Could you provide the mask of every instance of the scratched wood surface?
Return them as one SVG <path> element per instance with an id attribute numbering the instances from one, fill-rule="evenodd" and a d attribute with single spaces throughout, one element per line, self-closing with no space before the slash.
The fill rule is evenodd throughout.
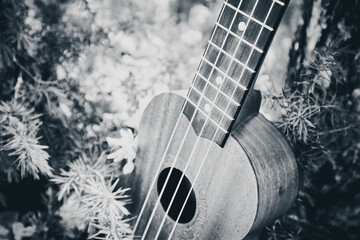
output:
<path id="1" fill-rule="evenodd" d="M 271 221 L 287 211 L 295 198 L 298 187 L 298 175 L 294 157 L 288 144 L 274 126 L 264 119 L 260 114 L 241 123 L 231 135 L 223 149 L 216 144 L 211 145 L 208 156 L 197 179 L 196 176 L 206 152 L 210 145 L 210 141 L 203 138 L 198 138 L 193 129 L 189 128 L 186 140 L 175 165 L 177 169 L 184 171 L 192 149 L 198 143 L 189 167 L 184 173 L 193 185 L 196 198 L 196 210 L 195 215 L 191 221 L 185 224 L 178 224 L 172 239 L 243 239 L 248 234 L 247 240 L 257 239 L 259 231 Z M 179 114 L 181 118 L 179 128 L 160 169 L 164 169 L 172 165 L 183 138 L 189 125 L 188 119 L 179 113 L 185 98 L 177 93 L 166 93 L 158 96 L 150 103 L 145 112 L 140 125 L 138 155 L 136 161 L 136 169 L 127 184 L 133 189 L 132 195 L 133 199 L 132 212 L 137 217 L 153 179 L 157 177 L 157 170 Z M 154 239 L 161 221 L 165 217 L 165 224 L 160 233 L 159 239 L 167 239 L 174 225 L 174 220 L 165 215 L 164 209 L 159 205 L 145 239 Z M 148 221 L 158 197 L 157 189 L 152 189 L 149 201 L 136 232 L 136 236 L 141 236 Z M 249 112 L 253 107 L 256 111 L 258 106 L 249 104 Z"/>

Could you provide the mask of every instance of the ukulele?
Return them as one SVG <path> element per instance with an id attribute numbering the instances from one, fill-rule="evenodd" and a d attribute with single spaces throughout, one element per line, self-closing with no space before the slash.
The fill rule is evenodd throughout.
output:
<path id="1" fill-rule="evenodd" d="M 146 108 L 142 118 L 139 130 L 139 147 L 134 172 L 125 185 L 132 188 L 133 203 L 131 208 L 135 216 L 133 223 L 134 239 L 258 239 L 261 231 L 266 225 L 286 212 L 294 202 L 298 191 L 298 170 L 292 149 L 277 128 L 264 118 L 259 112 L 261 97 L 258 91 L 252 90 L 257 75 L 289 1 L 279 0 L 226 0 L 224 3 L 191 86 L 187 92 L 168 92 L 155 97 Z"/>

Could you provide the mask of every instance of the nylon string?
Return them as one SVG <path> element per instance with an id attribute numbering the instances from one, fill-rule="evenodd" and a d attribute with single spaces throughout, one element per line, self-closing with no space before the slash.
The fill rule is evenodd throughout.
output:
<path id="1" fill-rule="evenodd" d="M 153 180 L 149 189 L 146 197 L 143 204 L 136 222 L 134 226 L 133 233 L 134 235 L 136 231 L 146 207 L 146 205 L 150 197 L 151 193 L 152 190 L 154 186 L 158 175 L 159 175 L 160 171 L 165 159 L 166 155 L 173 140 L 173 138 L 177 129 L 184 110 L 186 105 L 189 101 L 188 102 L 188 98 L 186 98 L 182 108 L 181 110 L 175 126 L 163 155 L 160 162 L 159 166 Z M 224 8 L 223 8 L 220 14 L 219 18 L 222 16 Z M 190 127 L 193 120 L 193 117 L 189 123 Z M 208 46 L 204 54 L 204 55 L 207 53 L 208 49 Z M 214 35 L 214 32 L 211 37 L 211 39 Z M 186 138 L 186 134 L 185 133 L 184 138 Z M 195 107 L 197 109 L 198 109 L 196 105 Z M 167 174 L 170 175 L 170 174 L 171 173 Z M 189 92 L 191 91 L 190 89 Z"/>
<path id="2" fill-rule="evenodd" d="M 168 213 L 171 208 L 173 201 L 174 200 L 178 190 L 181 182 L 190 163 L 194 152 L 198 143 L 207 121 L 209 120 L 209 115 L 207 115 L 206 121 L 203 126 L 200 133 L 198 138 L 189 158 L 175 191 L 168 207 L 155 238 L 156 240 L 160 233 L 165 220 Z M 166 187 L 170 176 L 179 155 L 179 153 L 182 148 L 190 126 L 193 119 L 192 118 L 184 138 L 182 142 L 174 162 L 168 175 L 155 207 L 149 220 L 146 228 L 142 237 L 144 239 L 151 223 L 153 217 L 157 209 L 159 202 Z M 217 126 L 215 134 L 208 148 L 204 159 L 196 176 L 193 184 L 187 196 L 180 212 L 172 230 L 171 234 L 169 238 L 170 239 L 175 229 L 181 215 L 187 202 L 193 187 L 199 174 L 206 159 L 213 141 L 219 129 Z M 256 46 L 264 26 L 263 25 L 254 45 Z M 273 2 L 265 20 L 265 24 L 268 17 L 273 7 L 274 3 Z M 245 65 L 247 65 L 254 50 L 253 47 Z M 240 44 L 244 34 L 247 29 L 242 33 L 242 35 L 235 52 L 236 52 Z M 257 0 L 255 5 L 252 11 L 251 17 L 259 1 Z M 235 19 L 236 14 L 235 13 L 230 27 L 231 28 Z M 163 162 L 163 158 L 159 167 L 158 172 L 160 171 Z M 179 122 L 180 116 L 173 132 L 174 133 L 177 126 Z M 165 152 L 164 157 L 168 151 L 169 143 Z M 219 18 L 223 15 L 224 6 L 221 13 Z M 240 78 L 240 80 L 243 75 L 245 69 L 244 68 Z M 243 1 L 241 0 L 238 7 L 239 8 Z M 217 92 L 215 99 L 217 99 L 219 92 Z M 227 110 L 231 102 L 229 102 L 226 109 Z M 221 119 L 220 126 L 224 116 L 224 114 Z M 220 55 L 220 53 L 217 57 L 216 63 Z M 248 25 L 250 18 L 249 18 L 246 25 Z M 144 204 L 145 205 L 148 199 L 148 196 Z M 140 214 L 140 216 L 143 212 L 143 207 Z M 205 55 L 208 50 L 208 48 L 206 48 Z M 172 140 L 174 134 L 172 134 L 171 139 Z M 210 40 L 213 38 L 214 32 L 213 34 Z M 227 71 L 228 74 L 230 64 Z M 234 62 L 234 55 L 232 60 Z M 235 90 L 232 95 L 233 98 Z M 155 182 L 156 178 L 152 181 Z M 214 105 L 209 112 L 210 113 Z M 180 113 L 181 116 L 183 110 Z M 137 223 L 137 225 L 139 221 L 139 217 Z M 229 33 L 227 31 L 227 36 Z M 184 109 L 186 101 L 183 108 Z M 157 173 L 155 177 L 159 174 Z M 223 44 L 225 44 L 225 40 Z M 153 186 L 150 187 L 153 188 Z"/>
<path id="3" fill-rule="evenodd" d="M 174 233 L 179 220 L 181 215 L 188 200 L 195 184 L 199 175 L 206 160 L 213 141 L 209 144 L 209 146 L 203 159 L 199 169 L 196 175 L 189 191 L 186 197 L 179 214 L 172 229 L 168 238 L 168 239 L 172 239 L 171 238 Z M 264 23 L 266 23 L 273 8 L 275 2 L 273 1 L 271 6 L 264 21 Z M 257 38 L 254 45 L 256 46 L 256 45 L 259 40 L 261 34 L 263 30 L 263 26 L 262 26 L 258 36 L 257 37 Z M 246 65 L 247 65 L 249 61 L 254 49 L 253 48 L 249 56 L 248 57 Z M 215 137 L 217 132 L 220 129 L 217 129 L 215 134 L 213 138 Z M 240 78 L 243 76 L 244 70 Z M 255 6 L 256 6 L 258 1 L 257 1 Z M 255 10 L 254 8 L 253 11 Z M 234 90 L 234 92 L 233 95 L 235 92 Z"/>
<path id="4" fill-rule="evenodd" d="M 177 185 L 174 193 L 171 199 L 168 207 L 159 227 L 156 235 L 155 238 L 156 239 L 159 237 L 160 233 L 169 211 L 170 210 L 176 195 L 183 179 L 188 168 L 190 164 L 200 138 L 208 119 L 208 117 L 211 111 L 209 111 L 209 113 L 205 122 L 196 141 L 194 148 L 193 148 L 189 158 L 183 171 L 180 179 Z M 233 25 L 236 18 L 236 14 L 234 14 L 229 29 L 231 29 Z M 215 63 L 217 62 L 220 56 L 220 52 L 219 52 L 215 61 Z M 217 128 L 215 134 L 212 139 L 213 142 L 216 135 L 219 128 Z M 226 41 L 224 39 L 221 49 L 223 49 Z M 215 102 L 219 93 L 219 91 L 218 91 L 215 97 L 214 103 Z M 226 39 L 228 38 L 229 32 L 227 32 L 225 38 Z M 238 7 L 239 8 L 243 1 L 244 0 L 241 0 Z M 220 90 L 222 86 L 225 81 L 224 80 L 219 88 Z M 228 73 L 230 67 L 230 63 L 229 65 L 226 74 Z M 214 69 L 213 67 L 212 71 L 209 76 L 211 76 Z M 219 125 L 221 125 L 222 118 L 221 120 Z M 181 215 L 180 213 L 179 218 Z M 223 117 L 225 116 L 224 114 Z"/>
<path id="5" fill-rule="evenodd" d="M 186 139 L 189 130 L 191 129 L 193 120 L 195 116 L 195 113 L 194 113 L 186 131 L 185 135 L 178 150 L 174 160 L 163 186 L 159 195 L 156 202 L 150 217 L 148 221 L 145 229 L 142 235 L 142 236 L 141 240 L 145 238 L 148 230 L 149 230 L 153 217 L 154 217 L 161 198 L 166 188 L 172 172 L 174 168 L 179 156 Z M 200 138 L 201 134 L 202 133 L 206 123 L 209 118 L 209 113 L 206 117 L 206 121 L 202 128 L 198 138 L 197 139 L 196 143 L 197 143 Z M 205 51 L 204 56 L 207 52 L 209 48 L 209 44 Z M 223 13 L 224 7 L 219 17 L 220 18 L 221 17 Z M 210 38 L 212 39 L 215 33 L 215 30 Z M 202 93 L 199 102 L 200 103 L 203 96 L 203 94 Z M 196 109 L 198 109 L 199 104 L 198 106 L 197 104 Z M 208 84 L 208 81 L 205 86 L 205 88 Z M 210 113 L 212 109 L 213 108 L 208 112 Z M 193 149 L 195 148 L 197 144 L 196 144 Z M 195 73 L 198 74 L 198 73 L 199 72 Z M 200 68 L 201 64 L 199 67 Z"/>

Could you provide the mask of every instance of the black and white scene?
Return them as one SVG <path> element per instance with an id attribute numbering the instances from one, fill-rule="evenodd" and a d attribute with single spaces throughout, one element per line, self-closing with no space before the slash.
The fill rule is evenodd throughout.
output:
<path id="1" fill-rule="evenodd" d="M 0 0 L 0 240 L 301 240 L 360 240 L 360 0 Z"/>

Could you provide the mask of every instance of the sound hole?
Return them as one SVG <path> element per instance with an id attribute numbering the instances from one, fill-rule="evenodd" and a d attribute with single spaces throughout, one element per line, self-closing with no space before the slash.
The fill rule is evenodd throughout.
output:
<path id="1" fill-rule="evenodd" d="M 186 176 L 184 176 L 181 182 L 172 204 L 168 213 L 169 217 L 176 221 L 179 215 L 188 194 L 192 186 L 190 182 Z M 182 175 L 181 171 L 175 168 L 173 169 L 160 201 L 165 211 L 167 211 L 171 200 Z M 192 189 L 189 197 L 181 215 L 179 219 L 179 223 L 187 223 L 191 221 L 195 214 L 196 206 L 196 201 L 195 194 Z M 166 179 L 171 168 L 165 168 L 160 174 L 158 179 L 157 186 L 158 193 L 159 195 L 164 185 Z"/>

